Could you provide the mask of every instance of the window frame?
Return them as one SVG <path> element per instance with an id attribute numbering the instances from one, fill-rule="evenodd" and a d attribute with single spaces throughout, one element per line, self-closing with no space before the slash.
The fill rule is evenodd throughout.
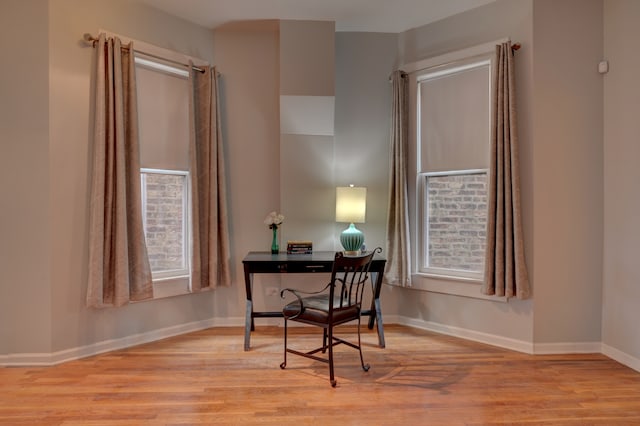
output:
<path id="1" fill-rule="evenodd" d="M 489 65 L 489 90 L 491 94 L 495 69 L 495 46 L 510 40 L 506 38 L 406 64 L 402 67 L 410 76 L 409 110 L 410 122 L 409 175 L 415 178 L 409 178 L 409 205 L 410 243 L 412 255 L 412 289 L 501 302 L 507 302 L 506 297 L 483 295 L 480 291 L 480 287 L 483 281 L 483 277 L 446 273 L 450 270 L 441 271 L 420 269 L 421 257 L 418 237 L 419 227 L 424 225 L 421 214 L 423 203 L 422 192 L 426 188 L 421 188 L 419 180 L 426 173 L 442 173 L 441 170 L 420 173 L 421 150 L 418 142 L 420 135 L 420 109 L 418 88 L 425 75 L 439 76 L 448 74 L 447 69 L 460 72 L 478 65 L 485 60 L 484 66 Z M 449 170 L 444 173 L 484 170 L 489 173 L 488 169 L 480 168 L 462 168 L 458 170 Z M 492 113 L 493 106 L 489 96 L 489 120 Z"/>
<path id="2" fill-rule="evenodd" d="M 428 172 L 418 173 L 416 187 L 418 192 L 417 196 L 418 216 L 417 226 L 418 234 L 416 240 L 418 246 L 416 274 L 420 275 L 438 277 L 446 277 L 450 279 L 460 279 L 476 281 L 481 283 L 484 277 L 484 271 L 477 272 L 459 269 L 451 268 L 434 267 L 429 265 L 429 230 L 427 224 L 429 222 L 428 201 L 428 178 L 442 176 L 472 175 L 483 174 L 488 178 L 489 169 L 470 169 L 466 170 L 458 170 L 435 172 Z"/>
<path id="3" fill-rule="evenodd" d="M 186 279 L 189 285 L 192 274 L 191 255 L 192 234 L 191 236 L 191 216 L 192 212 L 191 199 L 190 175 L 189 171 L 146 168 L 140 168 L 141 186 L 141 195 L 143 226 L 146 239 L 146 205 L 147 199 L 146 174 L 177 175 L 184 177 L 184 183 L 182 201 L 183 220 L 182 221 L 182 239 L 183 249 L 184 267 L 180 269 L 174 269 L 157 272 L 152 271 L 152 279 L 153 283 L 168 282 L 182 282 Z"/>

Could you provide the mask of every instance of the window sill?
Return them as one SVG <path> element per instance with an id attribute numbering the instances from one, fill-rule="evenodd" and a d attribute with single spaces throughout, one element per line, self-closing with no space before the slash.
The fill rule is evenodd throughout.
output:
<path id="1" fill-rule="evenodd" d="M 153 279 L 154 299 L 164 298 L 174 296 L 188 294 L 190 293 L 190 280 L 189 276 L 157 279 Z"/>
<path id="2" fill-rule="evenodd" d="M 485 295 L 480 292 L 481 280 L 475 279 L 451 276 L 427 274 L 412 274 L 412 284 L 411 289 L 430 292 L 459 296 L 505 303 L 509 301 L 507 297 Z"/>

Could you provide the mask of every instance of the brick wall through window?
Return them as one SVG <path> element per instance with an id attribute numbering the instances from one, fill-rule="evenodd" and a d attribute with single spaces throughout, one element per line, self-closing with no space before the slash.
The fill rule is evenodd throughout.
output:
<path id="1" fill-rule="evenodd" d="M 487 215 L 487 173 L 476 173 L 474 174 L 463 174 L 428 176 L 427 204 L 428 210 L 427 224 L 428 234 L 428 267 L 454 269 L 466 271 L 482 272 L 484 267 L 484 261 Z"/>
<path id="2" fill-rule="evenodd" d="M 185 202 L 183 198 L 185 193 L 186 176 L 182 175 L 151 173 L 146 173 L 146 188 L 145 233 L 148 255 L 152 272 L 158 272 L 185 268 L 184 250 L 183 219 Z"/>

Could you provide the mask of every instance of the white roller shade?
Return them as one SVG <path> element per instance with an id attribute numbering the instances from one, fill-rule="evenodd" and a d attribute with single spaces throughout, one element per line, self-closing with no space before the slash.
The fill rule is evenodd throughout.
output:
<path id="1" fill-rule="evenodd" d="M 418 74 L 418 100 L 420 125 L 418 134 L 420 150 L 418 169 L 419 173 L 469 169 L 484 169 L 489 167 L 490 112 L 490 61 L 483 61 L 450 68 L 444 67 L 437 71 Z"/>
<path id="2" fill-rule="evenodd" d="M 188 125 L 189 113 L 189 84 L 188 79 L 138 66 L 136 68 L 138 103 L 141 167 L 146 168 L 174 170 L 189 170 L 189 129 Z"/>

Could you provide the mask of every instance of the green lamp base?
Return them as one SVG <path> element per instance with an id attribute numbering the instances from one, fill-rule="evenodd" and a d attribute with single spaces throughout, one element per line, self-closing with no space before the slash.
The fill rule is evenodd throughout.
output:
<path id="1" fill-rule="evenodd" d="M 344 254 L 353 256 L 360 254 L 360 250 L 364 242 L 364 235 L 361 231 L 357 229 L 353 223 L 351 223 L 348 228 L 343 231 L 340 236 L 340 241 L 344 249 Z"/>

